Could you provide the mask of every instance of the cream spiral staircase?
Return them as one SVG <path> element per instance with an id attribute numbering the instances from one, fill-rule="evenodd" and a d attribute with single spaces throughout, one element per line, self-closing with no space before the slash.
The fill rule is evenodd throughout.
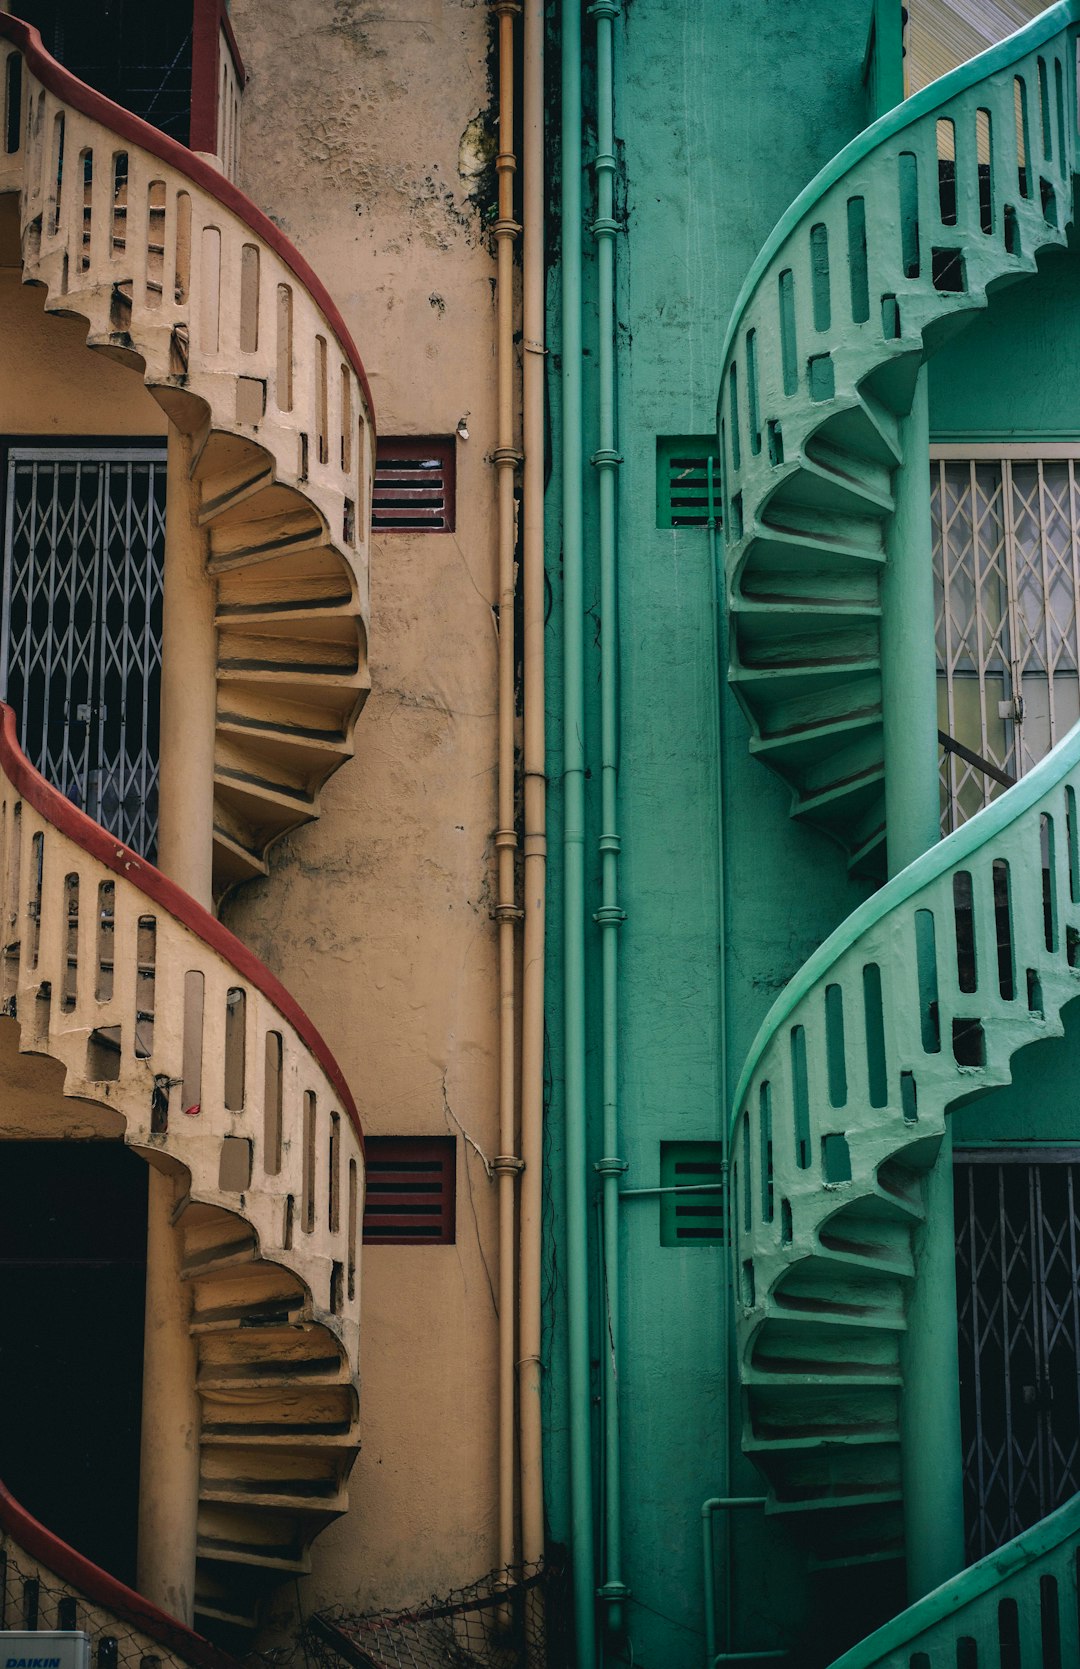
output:
<path id="1" fill-rule="evenodd" d="M 270 843 L 315 815 L 319 786 L 350 755 L 352 728 L 367 690 L 368 557 L 374 438 L 370 394 L 360 358 L 336 308 L 307 264 L 274 224 L 211 165 L 79 82 L 46 54 L 34 29 L 0 12 L 0 86 L 4 99 L 0 193 L 19 193 L 24 281 L 46 287 L 45 310 L 86 320 L 89 345 L 137 369 L 171 421 L 192 437 L 195 493 L 216 595 L 218 697 L 215 746 L 215 889 L 263 873 Z"/>
<path id="2" fill-rule="evenodd" d="M 111 1132 L 189 1182 L 177 1219 L 197 1353 L 201 1416 L 196 1615 L 203 1624 L 252 1627 L 265 1588 L 307 1569 L 311 1539 L 347 1506 L 346 1481 L 358 1449 L 359 1233 L 364 1191 L 363 1135 L 349 1087 L 315 1027 L 257 958 L 182 891 L 49 788 L 20 752 L 13 713 L 3 707 L 0 737 L 0 868 L 3 1010 L 21 1053 L 46 1056 L 62 1069 L 65 1098 L 95 1106 Z M 0 12 L 0 194 L 18 194 L 24 281 L 46 288 L 45 311 L 84 319 L 90 346 L 137 370 L 172 422 L 191 438 L 193 494 L 216 600 L 215 891 L 265 871 L 269 843 L 316 814 L 319 786 L 350 754 L 352 729 L 366 690 L 367 561 L 374 438 L 369 390 L 358 354 L 332 301 L 288 239 L 212 166 L 77 81 L 45 53 L 34 29 Z"/>

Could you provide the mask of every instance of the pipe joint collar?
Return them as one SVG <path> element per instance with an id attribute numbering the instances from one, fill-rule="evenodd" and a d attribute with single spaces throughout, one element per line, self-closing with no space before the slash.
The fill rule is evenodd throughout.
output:
<path id="1" fill-rule="evenodd" d="M 513 447 L 499 446 L 494 449 L 491 455 L 493 461 L 497 466 L 506 467 L 516 467 L 524 462 L 523 453 Z"/>
<path id="2" fill-rule="evenodd" d="M 622 1582 L 609 1580 L 597 1589 L 597 1597 L 602 1603 L 611 1605 L 618 1604 L 631 1597 L 631 1589 Z"/>
<path id="3" fill-rule="evenodd" d="M 517 1156 L 501 1154 L 494 1156 L 491 1162 L 491 1168 L 497 1174 L 504 1174 L 517 1175 L 525 1170 L 525 1161 Z"/>
<path id="4" fill-rule="evenodd" d="M 593 918 L 595 922 L 603 927 L 617 927 L 626 921 L 626 912 L 615 905 L 603 905 L 595 912 Z"/>
<path id="5" fill-rule="evenodd" d="M 624 460 L 621 454 L 613 448 L 603 448 L 598 450 L 591 455 L 590 461 L 595 467 L 614 468 L 622 464 Z"/>
<path id="6" fill-rule="evenodd" d="M 496 849 L 517 849 L 517 832 L 515 828 L 497 828 L 494 832 L 494 844 Z"/>
<path id="7" fill-rule="evenodd" d="M 491 229 L 496 239 L 503 238 L 516 238 L 521 230 L 521 225 L 511 218 L 501 218 L 493 222 Z"/>
<path id="8" fill-rule="evenodd" d="M 616 1157 L 606 1156 L 596 1161 L 594 1165 L 595 1172 L 602 1176 L 618 1176 L 627 1172 L 629 1168 L 629 1162 Z"/>
<path id="9" fill-rule="evenodd" d="M 587 8 L 588 14 L 598 20 L 614 20 L 619 14 L 621 9 L 616 0 L 593 0 L 592 4 Z"/>
<path id="10" fill-rule="evenodd" d="M 621 837 L 613 832 L 607 832 L 600 835 L 598 842 L 598 850 L 602 853 L 606 852 L 619 853 L 621 849 Z"/>
<path id="11" fill-rule="evenodd" d="M 522 9 L 521 0 L 494 0 L 493 10 L 497 16 L 521 14 Z"/>
<path id="12" fill-rule="evenodd" d="M 492 918 L 498 923 L 508 922 L 513 923 L 523 920 L 525 912 L 522 908 L 511 904 L 499 904 L 492 910 Z"/>
<path id="13" fill-rule="evenodd" d="M 613 238 L 622 228 L 622 222 L 610 217 L 599 217 L 592 222 L 592 230 L 597 237 L 608 237 Z"/>
<path id="14" fill-rule="evenodd" d="M 596 152 L 593 165 L 595 171 L 615 173 L 616 168 L 616 158 L 613 152 Z"/>

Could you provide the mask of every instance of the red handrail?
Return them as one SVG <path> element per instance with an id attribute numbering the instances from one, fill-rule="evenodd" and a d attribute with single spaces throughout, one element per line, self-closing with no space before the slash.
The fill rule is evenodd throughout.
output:
<path id="1" fill-rule="evenodd" d="M 97 1566 L 41 1524 L 0 1482 L 0 1530 L 9 1533 L 24 1551 L 64 1581 L 70 1583 L 91 1601 L 138 1629 L 196 1669 L 238 1669 L 237 1660 L 215 1647 L 212 1643 Z"/>
<path id="2" fill-rule="evenodd" d="M 363 390 L 373 429 L 375 425 L 374 407 L 366 372 L 354 341 L 335 303 L 316 274 L 289 239 L 244 193 L 193 152 L 76 78 L 49 54 L 35 28 L 9 13 L 0 12 L 0 37 L 13 41 L 42 85 L 68 105 L 175 168 L 241 218 L 267 244 L 277 252 L 311 294 L 348 357 Z"/>
<path id="3" fill-rule="evenodd" d="M 11 707 L 0 701 L 0 766 L 20 795 L 54 827 L 90 855 L 127 880 L 219 954 L 268 998 L 317 1058 L 339 1095 L 342 1107 L 356 1131 L 363 1149 L 364 1138 L 358 1111 L 341 1068 L 317 1028 L 284 987 L 254 953 L 179 886 L 105 830 L 48 783 L 25 756 L 18 739 L 15 713 Z"/>

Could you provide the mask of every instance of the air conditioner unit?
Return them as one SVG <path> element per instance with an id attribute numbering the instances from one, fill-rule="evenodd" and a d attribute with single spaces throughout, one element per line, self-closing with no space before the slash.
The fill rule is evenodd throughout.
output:
<path id="1" fill-rule="evenodd" d="M 91 1669 L 90 1636 L 84 1631 L 0 1631 L 0 1669 Z"/>

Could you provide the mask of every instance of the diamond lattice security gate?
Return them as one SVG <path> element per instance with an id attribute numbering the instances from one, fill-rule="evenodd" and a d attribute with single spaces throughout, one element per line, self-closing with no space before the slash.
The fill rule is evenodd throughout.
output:
<path id="1" fill-rule="evenodd" d="M 955 1154 L 958 1314 L 967 1552 L 969 1561 L 979 1559 L 1047 1515 L 1080 1490 L 1080 1293 L 1077 1286 L 1080 1245 L 1080 1152 L 986 1151 Z"/>
<path id="2" fill-rule="evenodd" d="M 1080 480 L 1075 459 L 1010 455 L 936 456 L 931 463 L 940 728 L 1008 776 L 1018 779 L 1044 757 L 1080 715 Z M 1001 785 L 953 752 L 942 763 L 943 829 L 955 828 L 1003 790 Z"/>
<path id="3" fill-rule="evenodd" d="M 153 858 L 156 845 L 166 455 L 163 449 L 10 448 L 7 452 L 3 616 L 0 628 L 0 687 L 17 714 L 23 748 L 42 774 L 67 797 L 140 853 Z"/>

